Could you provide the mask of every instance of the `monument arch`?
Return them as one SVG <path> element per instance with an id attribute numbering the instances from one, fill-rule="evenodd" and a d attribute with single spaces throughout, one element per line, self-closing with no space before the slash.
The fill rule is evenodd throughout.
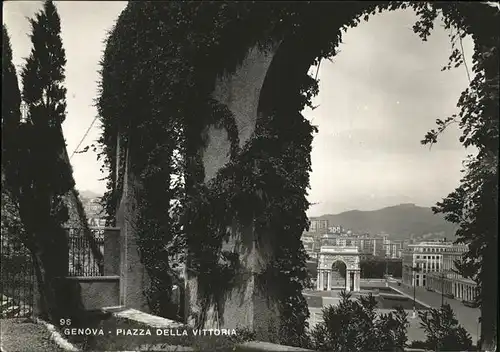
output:
<path id="1" fill-rule="evenodd" d="M 358 248 L 354 246 L 353 247 L 341 246 L 321 246 L 318 264 L 317 289 L 331 291 L 334 287 L 332 285 L 333 281 L 334 265 L 338 262 L 344 263 L 346 267 L 345 284 L 344 289 L 349 292 L 356 292 L 360 291 L 360 261 Z"/>

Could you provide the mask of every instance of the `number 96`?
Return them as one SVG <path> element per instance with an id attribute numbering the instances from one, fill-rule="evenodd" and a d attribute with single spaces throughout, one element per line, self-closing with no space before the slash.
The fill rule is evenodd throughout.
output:
<path id="1" fill-rule="evenodd" d="M 60 325 L 62 326 L 67 325 L 67 326 L 71 325 L 71 319 L 60 319 Z"/>

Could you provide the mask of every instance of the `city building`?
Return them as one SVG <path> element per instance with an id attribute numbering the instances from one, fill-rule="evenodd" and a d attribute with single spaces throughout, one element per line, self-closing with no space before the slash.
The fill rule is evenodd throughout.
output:
<path id="1" fill-rule="evenodd" d="M 307 253 L 312 259 L 315 259 L 317 256 L 317 252 L 319 252 L 319 248 L 318 250 L 315 250 L 315 240 L 312 236 L 304 235 L 301 238 L 302 242 Z"/>
<path id="2" fill-rule="evenodd" d="M 461 275 L 455 272 L 444 272 L 440 273 L 432 273 L 428 275 L 426 287 L 431 290 L 459 300 L 468 301 L 474 301 L 478 293 L 477 283 L 470 279 L 462 277 Z"/>
<path id="3" fill-rule="evenodd" d="M 100 198 L 95 198 L 87 199 L 83 198 L 82 202 L 89 226 L 94 227 L 104 227 L 106 223 L 105 219 L 103 217 L 102 212 L 103 208 L 100 202 Z"/>
<path id="4" fill-rule="evenodd" d="M 426 278 L 428 273 L 437 272 L 441 272 L 443 263 L 442 254 L 444 250 L 453 246 L 452 242 L 436 241 L 427 241 L 414 244 L 409 244 L 403 254 L 403 268 L 402 279 L 404 284 L 412 286 L 426 286 Z"/>
<path id="5" fill-rule="evenodd" d="M 342 226 L 331 226 L 329 227 L 328 228 L 328 233 L 333 234 L 341 234 L 345 232 Z"/>
<path id="6" fill-rule="evenodd" d="M 456 268 L 453 262 L 460 258 L 465 251 L 467 251 L 467 246 L 459 245 L 444 241 L 427 241 L 408 245 L 406 250 L 403 253 L 403 275 L 402 280 L 404 284 L 411 286 L 423 286 L 430 290 L 449 295 L 461 300 L 470 301 L 476 297 L 477 289 L 477 285 L 473 280 L 463 277 L 455 272 Z"/>
<path id="7" fill-rule="evenodd" d="M 426 284 L 426 287 L 431 290 L 448 295 L 460 300 L 473 301 L 477 295 L 477 284 L 472 280 L 464 277 L 457 273 L 455 262 L 461 259 L 463 255 L 468 249 L 466 245 L 454 245 L 450 248 L 446 248 L 442 254 L 443 266 L 443 271 L 440 273 L 431 273 L 428 277 Z"/>
<path id="8" fill-rule="evenodd" d="M 383 244 L 384 240 L 382 237 L 372 236 L 367 234 L 359 235 L 352 234 L 351 230 L 341 234 L 336 234 L 328 233 L 321 236 L 321 246 L 339 246 L 348 247 L 353 246 L 358 248 L 361 259 L 365 259 L 369 257 L 385 257 L 385 250 Z"/>
<path id="9" fill-rule="evenodd" d="M 325 233 L 328 231 L 329 225 L 329 221 L 325 219 L 314 219 L 310 220 L 310 225 L 309 232 L 321 232 Z"/>
<path id="10" fill-rule="evenodd" d="M 391 258 L 393 259 L 402 257 L 403 247 L 403 241 L 401 241 L 385 239 L 383 244 L 386 258 Z"/>

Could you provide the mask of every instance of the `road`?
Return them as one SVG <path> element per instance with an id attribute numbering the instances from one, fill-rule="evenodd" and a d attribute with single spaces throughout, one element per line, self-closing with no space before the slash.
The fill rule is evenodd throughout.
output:
<path id="1" fill-rule="evenodd" d="M 470 308 L 465 306 L 459 301 L 445 297 L 444 298 L 444 302 L 450 305 L 454 312 L 456 317 L 462 326 L 468 331 L 472 338 L 474 345 L 477 341 L 478 333 L 478 319 L 480 316 L 480 308 Z M 441 294 L 439 293 L 428 291 L 421 287 L 416 287 L 416 299 L 434 308 L 439 308 L 441 305 Z M 390 283 L 389 285 L 394 288 L 413 298 L 413 287 L 403 285 L 399 286 L 395 283 Z"/>

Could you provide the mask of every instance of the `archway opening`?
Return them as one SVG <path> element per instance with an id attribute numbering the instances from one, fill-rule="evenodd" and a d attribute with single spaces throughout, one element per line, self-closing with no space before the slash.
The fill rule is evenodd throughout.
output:
<path id="1" fill-rule="evenodd" d="M 332 264 L 331 279 L 331 288 L 334 289 L 345 289 L 346 287 L 346 278 L 347 268 L 346 264 L 342 261 L 341 260 L 337 260 Z"/>
<path id="2" fill-rule="evenodd" d="M 312 144 L 311 162 L 312 166 L 309 216 L 340 214 L 351 210 L 374 211 L 390 207 L 409 213 L 427 210 L 458 186 L 461 176 L 462 162 L 472 150 L 465 150 L 459 141 L 460 131 L 456 126 L 451 126 L 431 150 L 420 143 L 427 131 L 434 127 L 435 118 L 444 118 L 458 112 L 455 106 L 462 92 L 468 85 L 468 72 L 462 67 L 441 73 L 441 67 L 446 65 L 451 49 L 447 31 L 437 23 L 429 40 L 424 42 L 410 29 L 417 18 L 411 9 L 380 13 L 346 32 L 336 54 L 331 60 L 322 60 L 320 66 L 311 67 L 309 75 L 319 79 L 319 94 L 312 99 L 314 108 L 306 108 L 302 113 L 318 130 Z M 452 238 L 455 228 L 441 218 L 430 216 L 417 218 L 414 223 L 393 223 L 401 233 L 388 233 L 398 240 L 409 240 L 411 232 L 422 239 Z M 329 227 L 340 226 L 359 234 L 366 232 L 373 235 L 392 231 L 386 219 L 380 218 L 367 224 L 361 219 L 342 219 L 342 223 L 330 223 Z M 470 67 L 473 44 L 471 37 L 462 39 L 464 59 Z M 414 210 L 408 205 L 416 205 Z M 390 253 L 396 257 L 399 253 Z"/>

